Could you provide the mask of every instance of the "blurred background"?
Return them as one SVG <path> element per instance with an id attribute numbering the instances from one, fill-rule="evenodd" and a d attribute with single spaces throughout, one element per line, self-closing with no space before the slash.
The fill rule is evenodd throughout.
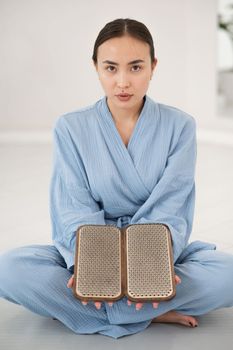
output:
<path id="1" fill-rule="evenodd" d="M 217 116 L 224 118 L 229 118 L 231 122 L 233 118 L 233 0 L 219 0 L 218 3 L 218 56 L 218 65 L 217 69 L 218 77 L 217 93 L 218 95 L 217 103 Z"/>
<path id="2" fill-rule="evenodd" d="M 1 186 L 0 209 L 1 213 L 0 228 L 0 252 L 15 246 L 31 244 L 51 244 L 51 233 L 49 213 L 49 184 L 52 168 L 52 129 L 56 118 L 64 113 L 78 109 L 93 103 L 104 95 L 91 60 L 93 45 L 98 33 L 107 22 L 120 17 L 136 19 L 145 23 L 153 36 L 158 64 L 149 89 L 148 94 L 156 101 L 180 108 L 193 116 L 197 123 L 198 153 L 196 176 L 197 190 L 196 208 L 192 238 L 215 242 L 221 250 L 233 252 L 233 221 L 232 217 L 233 201 L 233 20 L 233 1 L 221 0 L 143 0 L 134 0 L 111 2 L 104 0 L 93 1 L 65 0 L 0 0 L 0 180 Z"/>

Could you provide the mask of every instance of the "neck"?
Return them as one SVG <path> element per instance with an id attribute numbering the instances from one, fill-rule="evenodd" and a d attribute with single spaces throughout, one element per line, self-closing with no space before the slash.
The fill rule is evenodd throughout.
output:
<path id="1" fill-rule="evenodd" d="M 115 122 L 119 124 L 120 123 L 136 122 L 139 116 L 144 104 L 144 99 L 141 100 L 141 101 L 131 108 L 125 109 L 127 108 L 117 108 L 107 97 L 107 103 L 110 111 Z"/>

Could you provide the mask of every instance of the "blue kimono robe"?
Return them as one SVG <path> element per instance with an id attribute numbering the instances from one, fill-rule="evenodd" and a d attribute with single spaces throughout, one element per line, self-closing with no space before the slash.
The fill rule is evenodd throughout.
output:
<path id="1" fill-rule="evenodd" d="M 176 261 L 187 244 L 192 228 L 194 210 L 195 194 L 196 130 L 195 121 L 193 117 L 175 108 L 154 102 L 150 97 L 145 96 L 145 102 L 126 148 L 116 127 L 106 101 L 106 96 L 91 106 L 60 117 L 56 122 L 54 130 L 54 166 L 50 192 L 51 214 L 54 244 L 64 258 L 69 269 L 74 265 L 75 240 L 77 228 L 84 224 L 113 224 L 121 227 L 129 224 L 146 223 L 165 223 L 170 229 L 173 243 L 174 263 Z"/>
<path id="2" fill-rule="evenodd" d="M 233 306 L 233 255 L 217 251 L 214 244 L 198 241 L 188 244 L 193 222 L 195 195 L 196 132 L 194 118 L 180 110 L 154 101 L 146 94 L 143 107 L 127 146 L 123 142 L 117 129 L 104 97 L 91 106 L 63 115 L 57 119 L 54 128 L 54 147 L 53 170 L 50 188 L 50 205 L 53 245 L 34 245 L 16 248 L 0 255 L 0 296 L 11 302 L 19 304 L 40 315 L 57 319 L 77 334 L 87 334 L 98 333 L 115 338 L 140 332 L 150 325 L 152 319 L 172 309 L 187 315 L 200 315 L 217 308 Z M 74 266 L 76 232 L 79 226 L 85 224 L 112 224 L 120 227 L 138 223 L 164 223 L 169 227 L 172 237 L 175 273 L 181 278 L 181 284 L 176 286 L 176 296 L 171 300 L 159 303 L 158 309 L 154 309 L 151 303 L 145 303 L 141 310 L 137 311 L 134 304 L 128 306 L 126 296 L 111 305 L 105 302 L 98 311 L 92 302 L 84 306 L 66 285 L 72 275 Z"/>

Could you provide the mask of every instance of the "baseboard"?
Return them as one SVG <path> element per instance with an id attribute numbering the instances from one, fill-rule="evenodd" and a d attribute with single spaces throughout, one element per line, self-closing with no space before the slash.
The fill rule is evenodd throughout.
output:
<path id="1" fill-rule="evenodd" d="M 23 143 L 21 144 L 28 143 L 37 143 L 41 144 L 52 143 L 52 133 L 50 130 L 46 131 L 34 131 L 29 130 L 31 131 L 12 131 L 0 132 L 0 142 L 1 144 L 16 143 Z"/>
<path id="2" fill-rule="evenodd" d="M 200 129 L 197 129 L 197 140 L 198 142 L 202 142 L 210 144 L 216 144 L 226 146 L 233 146 L 233 131 L 227 131 L 229 132 L 224 131 L 212 130 L 202 128 L 198 128 Z"/>

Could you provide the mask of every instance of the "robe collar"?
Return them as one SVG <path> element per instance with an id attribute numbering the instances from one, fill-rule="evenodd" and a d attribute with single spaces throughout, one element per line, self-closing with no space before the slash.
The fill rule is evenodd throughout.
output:
<path id="1" fill-rule="evenodd" d="M 135 156 L 141 151 L 142 143 L 140 142 L 142 133 L 152 127 L 155 123 L 155 116 L 158 112 L 158 105 L 152 99 L 145 95 L 144 98 L 145 101 L 132 133 L 127 148 L 125 145 L 116 127 L 115 122 L 108 107 L 107 101 L 107 97 L 105 96 L 97 102 L 98 120 L 104 136 L 105 143 L 115 159 L 115 162 L 119 168 L 121 174 L 134 194 L 136 201 L 140 201 L 143 197 L 147 198 L 150 193 L 143 182 L 134 162 Z M 134 181 L 128 180 L 133 177 Z"/>
<path id="2" fill-rule="evenodd" d="M 100 110 L 102 110 L 102 118 L 104 118 L 109 127 L 114 131 L 115 137 L 123 149 L 124 149 L 130 153 L 130 151 L 132 148 L 137 138 L 137 136 L 141 128 L 146 124 L 144 120 L 145 118 L 149 118 L 148 114 L 147 113 L 151 99 L 146 95 L 142 98 L 144 99 L 144 103 L 137 120 L 133 130 L 127 146 L 124 143 L 116 127 L 115 122 L 108 106 L 107 101 L 107 96 L 105 96 L 99 101 L 100 103 Z"/>

